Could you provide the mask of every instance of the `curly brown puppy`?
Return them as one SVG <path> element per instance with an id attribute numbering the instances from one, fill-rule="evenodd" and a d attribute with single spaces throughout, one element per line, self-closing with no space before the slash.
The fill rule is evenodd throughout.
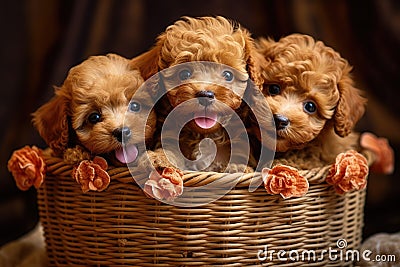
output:
<path id="1" fill-rule="evenodd" d="M 250 79 L 259 84 L 261 80 L 256 71 L 254 56 L 257 52 L 249 32 L 238 24 L 223 17 L 204 17 L 196 18 L 184 17 L 170 26 L 159 36 L 155 45 L 151 50 L 133 59 L 132 64 L 140 66 L 142 76 L 146 79 L 162 70 L 167 70 L 161 73 L 160 78 L 161 87 L 166 91 L 166 96 L 161 100 L 157 109 L 159 113 L 161 124 L 172 110 L 182 105 L 179 112 L 180 116 L 187 118 L 188 122 L 182 129 L 179 140 L 183 155 L 188 159 L 194 161 L 201 157 L 199 142 L 207 137 L 216 143 L 217 154 L 208 167 L 202 166 L 185 166 L 195 170 L 218 171 L 242 171 L 249 172 L 253 170 L 245 164 L 240 166 L 233 164 L 228 166 L 230 153 L 231 141 L 221 122 L 229 120 L 226 116 L 232 110 L 240 115 L 243 96 Z M 169 167 L 174 159 L 171 154 L 168 161 L 163 155 L 165 151 L 158 149 L 152 157 L 156 167 Z M 184 65 L 193 62 L 211 62 L 217 64 L 206 67 L 200 63 L 195 65 Z"/>
<path id="2" fill-rule="evenodd" d="M 354 147 L 357 142 L 357 136 L 351 133 L 353 128 L 365 112 L 366 99 L 361 95 L 361 91 L 355 87 L 350 73 L 352 69 L 347 60 L 343 58 L 335 51 L 320 41 L 315 41 L 311 36 L 299 34 L 292 34 L 277 41 L 261 38 L 257 42 L 258 51 L 266 58 L 262 72 L 262 76 L 264 80 L 263 92 L 271 110 L 274 118 L 276 130 L 276 146 L 277 156 L 288 159 L 292 156 L 313 158 L 312 164 L 321 165 L 333 162 L 337 154 Z M 280 152 L 286 152 L 283 156 Z"/>
<path id="3" fill-rule="evenodd" d="M 152 112 L 147 120 L 141 115 L 140 108 L 152 102 L 150 96 L 143 95 L 135 97 L 135 102 L 131 102 L 132 97 L 144 81 L 138 70 L 133 68 L 129 60 L 115 54 L 109 54 L 105 56 L 93 56 L 74 67 L 70 70 L 66 79 L 61 87 L 56 88 L 55 95 L 50 101 L 39 108 L 33 115 L 33 123 L 46 143 L 58 154 L 62 154 L 68 147 L 82 146 L 92 155 L 103 154 L 122 163 L 127 163 L 135 161 L 139 152 L 137 144 L 142 141 L 151 142 L 156 124 L 156 113 Z M 144 133 L 141 127 L 137 126 L 141 124 L 146 124 Z"/>

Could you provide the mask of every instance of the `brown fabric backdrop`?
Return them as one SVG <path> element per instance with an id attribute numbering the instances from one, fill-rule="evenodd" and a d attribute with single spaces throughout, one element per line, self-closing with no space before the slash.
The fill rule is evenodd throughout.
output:
<path id="1" fill-rule="evenodd" d="M 127 0 L 112 1 L 106 0 L 18 0 L 3 2 L 0 16 L 2 37 L 1 48 L 1 89 L 0 122 L 3 128 L 0 132 L 1 153 L 0 160 L 0 245 L 31 229 L 37 221 L 37 212 L 35 202 L 35 191 L 19 192 L 5 166 L 12 151 L 27 144 L 45 145 L 31 125 L 29 115 L 53 95 L 52 85 L 61 85 L 69 69 L 89 56 L 114 52 L 127 57 L 132 57 L 148 49 L 158 34 L 181 16 L 222 15 L 236 20 L 253 32 L 254 36 L 270 36 L 276 38 L 295 32 L 307 33 L 335 48 L 354 65 L 354 74 L 359 86 L 367 92 L 369 99 L 368 112 L 358 126 L 359 130 L 367 130 L 389 138 L 398 155 L 400 146 L 400 106 L 397 102 L 399 98 L 400 60 L 399 56 L 400 32 L 400 2 L 395 0 L 369 0 L 359 1 L 337 0 L 327 1 L 299 0 L 218 0 L 183 1 Z M 396 204 L 400 201 L 399 163 L 395 172 L 392 176 L 370 175 L 365 225 L 365 237 L 380 231 L 392 232 L 400 230 L 400 212 Z"/>

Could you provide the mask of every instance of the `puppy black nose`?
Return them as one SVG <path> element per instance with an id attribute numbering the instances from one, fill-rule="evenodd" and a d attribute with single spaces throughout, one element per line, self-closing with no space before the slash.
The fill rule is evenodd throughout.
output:
<path id="1" fill-rule="evenodd" d="M 214 101 L 215 97 L 214 92 L 210 91 L 207 91 L 203 90 L 205 91 L 200 91 L 196 93 L 196 97 L 198 97 L 199 104 L 204 106 L 208 106 L 209 105 Z"/>
<path id="2" fill-rule="evenodd" d="M 286 117 L 282 115 L 278 114 L 276 114 L 272 117 L 274 117 L 275 126 L 277 130 L 281 130 L 286 128 L 290 123 L 290 120 Z"/>
<path id="3" fill-rule="evenodd" d="M 113 136 L 120 142 L 122 142 L 125 138 L 125 140 L 129 139 L 131 135 L 131 131 L 130 128 L 126 127 L 122 127 L 122 128 L 115 129 L 113 132 Z"/>

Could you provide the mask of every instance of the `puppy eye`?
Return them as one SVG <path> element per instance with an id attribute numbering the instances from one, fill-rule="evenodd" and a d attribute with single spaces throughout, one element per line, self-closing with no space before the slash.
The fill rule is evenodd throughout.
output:
<path id="1" fill-rule="evenodd" d="M 186 80 L 190 78 L 192 74 L 190 70 L 185 69 L 179 72 L 179 76 L 180 80 Z"/>
<path id="2" fill-rule="evenodd" d="M 88 120 L 90 123 L 95 124 L 99 122 L 100 122 L 101 118 L 101 114 L 100 114 L 96 112 L 92 113 L 91 113 L 88 118 Z"/>
<path id="3" fill-rule="evenodd" d="M 271 84 L 269 85 L 268 86 L 268 93 L 272 96 L 274 96 L 280 94 L 281 89 L 279 85 L 277 84 Z"/>
<path id="4" fill-rule="evenodd" d="M 307 113 L 312 114 L 316 112 L 317 108 L 316 104 L 312 101 L 308 101 L 304 103 L 304 111 Z"/>
<path id="5" fill-rule="evenodd" d="M 141 107 L 139 103 L 137 102 L 130 102 L 129 106 L 129 110 L 133 112 L 137 112 L 139 111 Z"/>
<path id="6" fill-rule="evenodd" d="M 222 72 L 222 76 L 227 82 L 228 80 L 228 82 L 233 80 L 234 76 L 232 72 L 230 71 L 225 70 L 225 71 Z"/>

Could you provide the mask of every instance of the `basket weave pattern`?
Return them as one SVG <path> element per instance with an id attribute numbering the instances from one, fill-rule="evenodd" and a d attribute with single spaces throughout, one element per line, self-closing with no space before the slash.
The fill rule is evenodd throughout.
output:
<path id="1" fill-rule="evenodd" d="M 249 182 L 253 175 L 244 175 L 234 189 L 218 200 L 203 206 L 186 208 L 171 206 L 145 196 L 142 190 L 133 180 L 128 168 L 109 168 L 111 183 L 105 191 L 82 193 L 80 187 L 71 176 L 72 166 L 64 163 L 61 158 L 49 157 L 45 161 L 48 167 L 46 181 L 38 191 L 38 200 L 41 220 L 44 230 L 50 266 L 114 266 L 119 265 L 134 266 L 303 266 L 307 262 L 307 266 L 352 266 L 351 261 L 333 261 L 325 257 L 316 261 L 283 261 L 276 258 L 261 260 L 256 255 L 268 245 L 268 251 L 309 250 L 315 251 L 317 256 L 329 248 L 337 249 L 337 239 L 347 239 L 347 249 L 358 249 L 361 241 L 365 195 L 365 190 L 348 193 L 342 196 L 336 194 L 333 188 L 323 181 L 329 167 L 320 168 L 301 172 L 310 182 L 309 192 L 303 197 L 283 200 L 280 195 L 268 195 L 262 187 L 253 192 L 249 192 Z M 230 174 L 191 172 L 186 172 L 184 178 L 184 186 L 194 186 L 225 178 Z M 256 173 L 255 179 L 261 179 L 261 175 Z"/>

